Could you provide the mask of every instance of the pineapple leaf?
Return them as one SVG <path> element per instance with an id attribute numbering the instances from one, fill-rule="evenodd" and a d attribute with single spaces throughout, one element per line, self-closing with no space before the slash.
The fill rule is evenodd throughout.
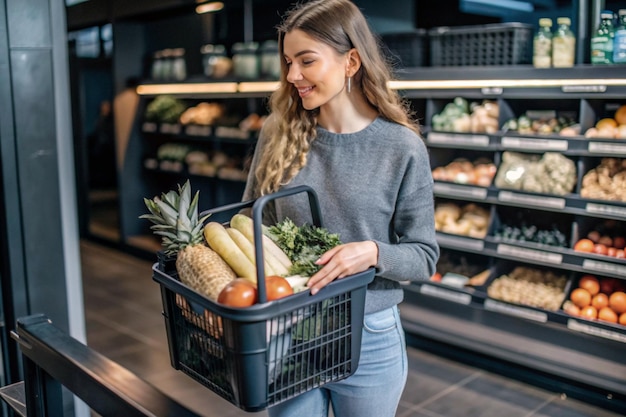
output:
<path id="1" fill-rule="evenodd" d="M 150 228 L 154 234 L 160 236 L 162 245 L 166 254 L 173 255 L 188 246 L 202 244 L 204 238 L 203 234 L 204 222 L 209 216 L 208 214 L 199 219 L 198 208 L 199 192 L 194 193 L 193 198 L 189 179 L 182 186 L 178 184 L 177 191 L 172 190 L 151 199 L 144 198 L 144 202 L 149 212 L 138 217 L 152 222 Z"/>

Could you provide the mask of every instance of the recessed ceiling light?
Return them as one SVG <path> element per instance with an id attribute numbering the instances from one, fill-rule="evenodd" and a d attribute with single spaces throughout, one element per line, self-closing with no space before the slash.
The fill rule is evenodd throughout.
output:
<path id="1" fill-rule="evenodd" d="M 199 14 L 207 13 L 212 12 L 216 12 L 223 9 L 224 7 L 224 3 L 222 2 L 210 2 L 202 4 L 201 4 L 196 7 L 196 13 Z"/>

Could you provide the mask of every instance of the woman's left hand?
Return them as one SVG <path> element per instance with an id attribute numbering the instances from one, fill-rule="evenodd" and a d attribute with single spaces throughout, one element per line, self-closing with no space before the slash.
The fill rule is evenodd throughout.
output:
<path id="1" fill-rule="evenodd" d="M 364 241 L 342 244 L 337 246 L 324 253 L 315 263 L 319 265 L 323 265 L 323 267 L 309 279 L 307 285 L 310 289 L 312 295 L 316 294 L 319 290 L 329 283 L 338 278 L 342 278 L 363 271 L 372 266 L 376 265 L 378 258 L 378 246 L 372 241 Z"/>

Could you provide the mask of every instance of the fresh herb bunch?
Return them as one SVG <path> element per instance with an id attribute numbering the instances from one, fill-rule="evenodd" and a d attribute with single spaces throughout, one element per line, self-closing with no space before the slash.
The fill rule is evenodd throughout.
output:
<path id="1" fill-rule="evenodd" d="M 290 275 L 294 275 L 311 276 L 322 267 L 314 263 L 322 254 L 341 243 L 340 239 L 338 234 L 331 233 L 324 228 L 308 224 L 301 226 L 297 226 L 290 218 L 285 218 L 283 221 L 267 228 L 266 233 L 287 255 L 293 264 L 289 270 Z"/>

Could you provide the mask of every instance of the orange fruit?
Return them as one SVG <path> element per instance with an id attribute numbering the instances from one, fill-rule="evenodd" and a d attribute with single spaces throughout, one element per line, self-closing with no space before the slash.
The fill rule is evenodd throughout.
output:
<path id="1" fill-rule="evenodd" d="M 578 286 L 587 290 L 592 296 L 598 294 L 600 290 L 600 285 L 599 280 L 595 277 L 591 275 L 585 275 L 580 278 Z"/>
<path id="2" fill-rule="evenodd" d="M 599 293 L 592 297 L 591 305 L 595 307 L 595 308 L 599 310 L 605 307 L 608 307 L 609 303 L 609 298 L 606 294 L 602 293 Z"/>
<path id="3" fill-rule="evenodd" d="M 614 117 L 616 123 L 621 124 L 626 124 L 626 105 L 621 105 L 616 111 Z"/>
<path id="4" fill-rule="evenodd" d="M 581 308 L 589 306 L 592 298 L 590 292 L 583 288 L 575 288 L 570 295 L 570 300 L 576 305 Z"/>
<path id="5" fill-rule="evenodd" d="M 608 253 L 608 247 L 605 245 L 601 243 L 597 243 L 599 244 L 595 244 L 593 249 L 592 252 L 599 255 L 607 255 Z"/>
<path id="6" fill-rule="evenodd" d="M 612 118 L 602 118 L 596 123 L 595 127 L 598 129 L 608 128 L 612 129 L 616 127 L 617 127 L 618 124 L 616 120 Z"/>
<path id="7" fill-rule="evenodd" d="M 625 325 L 626 327 L 626 313 L 622 313 L 619 317 L 618 322 L 620 323 L 618 324 Z"/>
<path id="8" fill-rule="evenodd" d="M 574 250 L 576 251 L 583 252 L 589 252 L 589 253 L 593 251 L 595 245 L 593 241 L 589 239 L 585 238 L 578 240 L 574 246 Z"/>
<path id="9" fill-rule="evenodd" d="M 616 313 L 610 308 L 608 307 L 604 307 L 598 311 L 598 319 L 601 320 L 613 323 L 617 323 L 618 321 L 618 317 Z"/>
<path id="10" fill-rule="evenodd" d="M 609 300 L 609 305 L 617 314 L 626 313 L 626 293 L 621 291 L 617 291 L 610 295 Z"/>
<path id="11" fill-rule="evenodd" d="M 598 312 L 596 308 L 592 306 L 588 306 L 581 309 L 580 316 L 583 318 L 592 320 L 597 318 L 598 314 Z"/>

